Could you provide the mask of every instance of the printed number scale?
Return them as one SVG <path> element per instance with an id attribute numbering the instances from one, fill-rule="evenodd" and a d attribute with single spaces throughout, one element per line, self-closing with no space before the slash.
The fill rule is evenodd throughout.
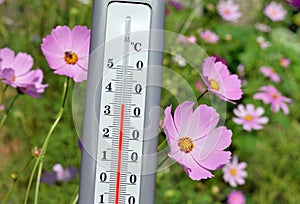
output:
<path id="1" fill-rule="evenodd" d="M 79 204 L 149 204 L 154 203 L 156 158 L 159 117 L 161 70 L 163 43 L 163 36 L 165 5 L 164 0 L 135 0 L 127 1 L 95 0 L 94 4 L 90 59 L 89 60 L 89 70 L 82 141 L 83 147 L 82 155 L 79 200 Z"/>

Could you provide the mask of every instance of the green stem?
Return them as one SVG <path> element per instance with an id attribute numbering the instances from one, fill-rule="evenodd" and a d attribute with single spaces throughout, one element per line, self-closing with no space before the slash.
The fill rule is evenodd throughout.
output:
<path id="1" fill-rule="evenodd" d="M 166 139 L 161 143 L 160 144 L 158 147 L 158 151 L 160 151 L 163 146 L 167 143 L 167 139 Z"/>
<path id="2" fill-rule="evenodd" d="M 29 195 L 29 191 L 30 191 L 33 178 L 36 170 L 39 165 L 36 185 L 35 193 L 35 196 L 34 203 L 37 204 L 38 200 L 39 190 L 40 181 L 44 159 L 51 136 L 53 132 L 60 120 L 63 114 L 64 109 L 67 97 L 68 91 L 69 85 L 68 87 L 69 82 L 69 78 L 66 78 L 65 82 L 64 83 L 64 87 L 62 97 L 62 104 L 60 109 L 53 124 L 50 128 L 41 150 L 40 156 L 37 158 L 32 172 L 30 178 L 26 193 L 24 204 L 27 204 Z"/>
<path id="3" fill-rule="evenodd" d="M 4 97 L 5 93 L 8 88 L 8 85 L 6 85 L 3 90 L 1 96 L 0 101 L 0 105 L 1 105 L 4 99 Z"/>
<path id="4" fill-rule="evenodd" d="M 195 17 L 196 17 L 195 13 L 195 9 L 193 9 L 191 13 L 188 17 L 184 24 L 183 23 L 181 30 L 180 28 L 179 34 L 184 35 L 185 35 L 185 34 L 192 23 Z"/>
<path id="5" fill-rule="evenodd" d="M 10 186 L 6 195 L 3 201 L 2 200 L 2 204 L 6 204 L 9 197 L 12 191 L 15 181 L 13 181 L 10 185 Z"/>
<path id="6" fill-rule="evenodd" d="M 25 204 L 27 204 L 29 196 L 29 194 L 33 180 L 34 174 L 38 166 L 38 158 L 35 163 L 31 174 L 30 177 L 26 192 L 24 203 Z"/>
<path id="7" fill-rule="evenodd" d="M 169 157 L 168 158 L 168 154 L 162 161 L 163 162 L 160 162 L 157 168 L 158 169 L 167 161 Z"/>
<path id="8" fill-rule="evenodd" d="M 9 113 L 13 106 L 19 95 L 18 93 L 17 96 L 16 94 L 12 101 L 9 107 L 6 112 L 2 117 L 0 123 L 0 129 L 1 129 L 9 114 Z"/>
<path id="9" fill-rule="evenodd" d="M 78 201 L 78 192 L 76 196 L 77 197 L 75 197 L 73 202 L 72 203 L 72 204 L 76 204 Z"/>
<path id="10" fill-rule="evenodd" d="M 78 188 L 75 193 L 72 197 L 70 204 L 76 204 L 78 200 L 78 190 L 79 192 Z"/>
<path id="11" fill-rule="evenodd" d="M 197 98 L 197 102 L 199 102 L 200 99 L 207 93 L 208 93 L 208 90 L 206 90 Z"/>

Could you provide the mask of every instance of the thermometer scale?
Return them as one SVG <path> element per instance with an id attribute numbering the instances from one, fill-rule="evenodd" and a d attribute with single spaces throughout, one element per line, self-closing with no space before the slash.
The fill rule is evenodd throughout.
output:
<path id="1" fill-rule="evenodd" d="M 79 204 L 150 204 L 154 202 L 157 140 L 159 117 L 161 72 L 165 2 L 161 0 L 134 0 L 128 1 L 94 0 L 93 20 L 88 80 L 82 143 L 83 143 L 79 199 Z"/>

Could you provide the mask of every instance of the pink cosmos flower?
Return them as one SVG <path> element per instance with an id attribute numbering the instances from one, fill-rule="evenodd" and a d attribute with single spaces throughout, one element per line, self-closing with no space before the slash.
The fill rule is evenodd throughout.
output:
<path id="1" fill-rule="evenodd" d="M 247 166 L 248 165 L 244 162 L 238 163 L 238 157 L 236 156 L 234 156 L 232 160 L 232 162 L 226 164 L 223 168 L 223 177 L 224 181 L 230 184 L 230 186 L 235 187 L 238 185 L 242 185 L 245 184 L 245 178 L 247 177 L 247 173 L 245 170 L 245 169 Z"/>
<path id="2" fill-rule="evenodd" d="M 202 31 L 199 32 L 200 37 L 205 41 L 205 42 L 214 44 L 218 42 L 219 38 L 217 34 L 207 29 L 204 32 Z"/>
<path id="3" fill-rule="evenodd" d="M 300 9 L 300 0 L 286 0 L 289 4 L 298 9 Z"/>
<path id="4" fill-rule="evenodd" d="M 169 0 L 169 4 L 177 10 L 179 10 L 180 11 L 184 9 L 184 7 L 180 0 Z"/>
<path id="5" fill-rule="evenodd" d="M 285 17 L 287 13 L 285 9 L 282 6 L 282 5 L 275 2 L 272 2 L 270 3 L 266 6 L 264 10 L 264 14 L 268 17 L 273 21 L 276 22 L 274 21 L 279 21 L 284 20 Z"/>
<path id="6" fill-rule="evenodd" d="M 234 109 L 233 111 L 236 117 L 233 118 L 233 120 L 236 124 L 244 126 L 243 127 L 243 129 L 249 132 L 253 129 L 255 130 L 259 130 L 263 128 L 263 126 L 261 125 L 268 123 L 269 120 L 268 117 L 262 117 L 265 111 L 264 110 L 262 107 L 255 108 L 253 104 L 248 104 L 245 106 L 241 104 L 239 105 L 238 105 L 237 109 Z"/>
<path id="7" fill-rule="evenodd" d="M 244 194 L 240 191 L 233 190 L 233 192 L 232 190 L 228 196 L 227 201 L 228 204 L 245 204 L 246 202 L 246 200 Z"/>
<path id="8" fill-rule="evenodd" d="M 289 112 L 289 109 L 286 103 L 291 103 L 293 102 L 292 99 L 288 98 L 284 96 L 274 87 L 269 85 L 270 86 L 263 86 L 259 89 L 261 92 L 255 94 L 254 97 L 255 100 L 261 100 L 266 104 L 271 104 L 271 110 L 276 113 L 279 112 L 280 109 L 282 109 L 285 115 L 286 113 L 286 116 Z"/>
<path id="9" fill-rule="evenodd" d="M 0 112 L 2 112 L 6 109 L 6 105 L 4 104 L 0 104 Z"/>
<path id="10" fill-rule="evenodd" d="M 41 178 L 41 182 L 50 185 L 54 184 L 57 182 L 65 181 L 66 182 L 72 180 L 77 174 L 78 172 L 79 171 L 71 166 L 69 166 L 64 170 L 61 164 L 55 164 L 53 167 L 53 172 L 55 173 L 45 172 L 44 172 Z"/>
<path id="11" fill-rule="evenodd" d="M 258 36 L 256 40 L 259 45 L 261 49 L 265 50 L 267 48 L 271 46 L 271 43 L 270 42 L 265 40 L 264 37 L 260 36 Z"/>
<path id="12" fill-rule="evenodd" d="M 240 9 L 239 5 L 235 4 L 232 0 L 226 0 L 228 1 L 221 0 L 218 5 L 218 12 L 221 17 L 226 21 L 233 22 L 237 22 L 238 20 L 242 15 L 241 11 L 240 13 Z"/>
<path id="13" fill-rule="evenodd" d="M 192 44 L 195 43 L 196 43 L 197 39 L 195 36 L 186 37 L 182 35 L 181 34 L 178 38 L 178 41 L 181 43 L 187 43 L 187 42 Z"/>
<path id="14" fill-rule="evenodd" d="M 201 92 L 201 93 L 206 91 L 206 88 L 202 81 L 196 81 L 195 85 L 195 89 L 200 92 Z"/>
<path id="15" fill-rule="evenodd" d="M 274 68 L 270 67 L 262 67 L 261 66 L 260 71 L 264 76 L 269 78 L 276 83 L 279 83 L 281 80 L 280 76 L 275 72 Z"/>
<path id="16" fill-rule="evenodd" d="M 15 52 L 8 48 L 0 49 L 0 77 L 4 83 L 18 89 L 20 92 L 31 96 L 36 98 L 41 96 L 45 89 L 49 85 L 45 84 L 42 84 L 43 76 L 43 72 L 39 68 L 35 70 L 30 70 L 33 65 L 33 58 L 29 55 L 25 53 L 19 53 L 15 56 Z"/>
<path id="17" fill-rule="evenodd" d="M 255 26 L 256 29 L 262 32 L 265 32 L 266 33 L 271 31 L 271 29 L 268 25 L 260 23 L 256 23 Z"/>
<path id="18" fill-rule="evenodd" d="M 226 65 L 221 62 L 216 62 L 216 58 L 214 57 L 208 57 L 208 58 L 204 60 L 204 62 L 202 66 L 202 78 L 207 87 L 209 91 L 215 94 L 220 98 L 223 100 L 233 103 L 235 103 L 230 100 L 237 100 L 241 99 L 243 93 L 241 87 L 241 81 L 236 74 L 231 75 Z"/>
<path id="19" fill-rule="evenodd" d="M 211 178 L 214 175 L 209 170 L 215 170 L 229 161 L 231 153 L 223 150 L 231 144 L 232 132 L 224 126 L 216 128 L 216 126 L 219 121 L 219 115 L 216 110 L 205 105 L 201 105 L 193 111 L 194 102 L 187 101 L 179 105 L 176 109 L 174 115 L 174 120 L 171 114 L 171 106 L 167 107 L 165 111 L 164 128 L 168 143 L 170 147 L 169 157 L 177 161 L 181 165 L 183 166 L 185 171 L 191 179 L 196 180 Z"/>
<path id="20" fill-rule="evenodd" d="M 217 54 L 213 54 L 215 55 L 211 55 L 216 58 L 216 62 L 221 62 L 226 65 L 228 65 L 226 60 Z"/>
<path id="21" fill-rule="evenodd" d="M 51 34 L 45 37 L 41 46 L 42 51 L 45 56 L 49 66 L 53 69 L 55 74 L 64 75 L 72 78 L 76 82 L 80 82 L 87 79 L 88 61 L 89 56 L 90 34 L 90 30 L 85 26 L 75 26 L 72 31 L 66 26 L 58 26 L 52 30 Z"/>
<path id="22" fill-rule="evenodd" d="M 242 85 L 247 85 L 248 83 L 246 78 L 245 65 L 243 64 L 239 64 L 237 68 L 238 74 L 238 75 L 240 78 L 242 82 Z"/>
<path id="23" fill-rule="evenodd" d="M 38 69 L 35 70 L 31 72 L 31 73 L 27 78 L 27 83 L 18 87 L 18 90 L 25 94 L 26 94 L 32 97 L 37 98 L 41 97 L 41 94 L 44 93 L 45 88 L 49 86 L 46 84 L 42 84 L 43 78 L 43 74 L 42 70 L 38 68 Z"/>
<path id="24" fill-rule="evenodd" d="M 281 59 L 280 57 L 279 63 L 282 67 L 286 68 L 290 66 L 291 62 L 291 60 L 289 58 L 283 57 Z"/>
<path id="25" fill-rule="evenodd" d="M 30 69 L 32 68 L 33 64 L 33 58 L 29 55 L 25 53 L 18 53 L 15 57 L 15 55 L 14 51 L 8 48 L 4 48 L 0 50 L 0 60 L 1 58 L 0 67 L 0 77 L 2 80 L 2 82 L 15 88 L 22 85 L 27 83 L 27 78 L 29 74 L 30 76 Z"/>

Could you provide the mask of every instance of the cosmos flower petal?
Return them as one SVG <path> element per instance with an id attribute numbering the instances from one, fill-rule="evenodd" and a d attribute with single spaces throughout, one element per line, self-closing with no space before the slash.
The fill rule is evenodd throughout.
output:
<path id="1" fill-rule="evenodd" d="M 87 79 L 88 61 L 89 56 L 90 34 L 90 30 L 85 26 L 75 26 L 72 31 L 69 27 L 65 26 L 58 26 L 52 30 L 51 34 L 45 37 L 41 46 L 43 52 L 51 69 L 53 69 L 55 74 L 64 75 L 72 78 L 76 82 L 80 82 Z"/>
<path id="2" fill-rule="evenodd" d="M 75 26 L 72 31 L 72 49 L 70 49 L 76 53 L 79 53 L 84 46 L 81 45 L 85 45 L 85 47 L 89 48 L 90 34 L 90 30 L 85 26 Z M 85 49 L 84 52 L 84 53 L 88 53 Z"/>
<path id="3" fill-rule="evenodd" d="M 239 77 L 236 75 L 232 75 L 223 80 L 224 85 L 226 85 L 225 92 L 226 97 L 231 99 L 232 100 L 238 100 L 242 97 L 243 93 L 241 89 L 241 80 L 237 78 Z"/>
<path id="4" fill-rule="evenodd" d="M 51 173 L 46 171 L 44 172 L 43 172 L 40 182 L 43 183 L 50 185 L 52 185 L 56 183 L 57 181 L 57 179 L 55 173 Z"/>
<path id="5" fill-rule="evenodd" d="M 238 185 L 243 185 L 245 182 L 245 178 L 247 177 L 247 173 L 245 170 L 246 166 L 247 166 L 245 162 L 238 163 L 238 159 L 237 156 L 233 156 L 233 158 L 231 162 L 226 164 L 223 168 L 223 177 L 224 181 L 229 183 L 231 185 L 229 186 L 235 187 Z"/>
<path id="6" fill-rule="evenodd" d="M 2 48 L 4 49 L 0 49 L 0 60 L 1 58 L 0 65 L 0 70 L 6 68 L 12 68 L 12 64 L 14 60 L 15 55 L 14 51 L 8 48 Z"/>
<path id="7" fill-rule="evenodd" d="M 246 199 L 243 193 L 240 191 L 233 190 L 233 192 L 232 190 L 228 196 L 227 201 L 228 204 L 244 204 L 246 203 Z"/>
<path id="8" fill-rule="evenodd" d="M 72 37 L 70 28 L 67 26 L 57 26 L 56 28 L 52 30 L 51 34 L 55 39 L 59 45 L 61 45 L 62 50 L 67 51 L 73 51 L 72 48 Z"/>
<path id="9" fill-rule="evenodd" d="M 44 55 L 53 57 L 54 58 L 63 58 L 65 51 L 66 51 L 62 45 L 60 44 L 59 43 L 53 35 L 47 35 L 43 40 L 42 45 L 41 43 L 41 48 L 44 54 Z M 45 54 L 46 53 L 48 54 Z"/>
<path id="10" fill-rule="evenodd" d="M 265 124 L 269 122 L 269 118 L 267 117 L 262 117 L 258 119 L 258 122 L 261 124 Z"/>
<path id="11" fill-rule="evenodd" d="M 253 129 L 258 130 L 263 128 L 261 124 L 265 124 L 269 121 L 267 117 L 262 117 L 263 112 L 264 114 L 264 110 L 262 107 L 254 108 L 256 107 L 252 104 L 246 104 L 245 106 L 242 104 L 240 104 L 237 109 L 233 109 L 235 110 L 233 111 L 236 117 L 233 118 L 233 120 L 236 124 L 244 126 L 243 127 L 243 129 L 249 132 Z M 242 110 L 240 109 L 244 110 L 244 114 L 239 114 L 239 110 Z"/>
<path id="12" fill-rule="evenodd" d="M 200 164 L 207 169 L 211 170 L 215 170 L 222 165 L 227 163 L 229 162 L 231 153 L 230 152 L 222 151 L 213 151 L 212 153 L 207 156 L 204 160 L 199 161 Z M 192 154 L 193 155 L 195 160 L 197 161 L 198 159 L 197 154 L 194 155 L 193 151 Z"/>
<path id="13" fill-rule="evenodd" d="M 205 105 L 200 105 L 193 113 L 193 103 L 188 102 L 181 106 L 186 110 L 185 114 L 191 114 L 183 116 L 190 119 L 190 124 L 186 124 L 189 128 L 188 134 L 181 135 L 177 133 L 182 131 L 180 129 L 176 129 L 171 113 L 171 107 L 166 107 L 165 113 L 164 128 L 170 148 L 169 156 L 183 166 L 187 174 L 194 180 L 209 178 L 213 176 L 209 171 L 210 170 L 202 165 L 203 160 L 208 167 L 215 169 L 225 163 L 223 162 L 228 162 L 230 156 L 230 152 L 222 151 L 231 144 L 231 131 L 229 131 L 223 126 L 216 129 L 215 128 L 219 120 L 219 116 L 215 110 Z M 174 116 L 174 120 L 178 123 L 182 123 L 182 109 L 178 109 Z M 206 131 L 208 135 L 198 134 L 197 132 Z M 179 124 L 182 129 L 186 125 Z M 208 121 L 211 123 L 201 124 L 203 123 Z"/>
<path id="14" fill-rule="evenodd" d="M 32 68 L 33 64 L 33 58 L 29 55 L 25 53 L 18 53 L 15 58 L 13 65 L 14 71 L 15 71 L 15 75 L 18 76 L 23 74 L 27 72 Z"/>
<path id="15" fill-rule="evenodd" d="M 205 105 L 200 105 L 194 112 L 192 115 L 192 119 L 197 122 L 195 127 L 193 128 L 189 128 L 187 135 L 191 136 L 192 137 L 197 137 L 198 139 L 206 135 L 214 129 L 215 129 L 216 126 L 220 118 L 219 114 L 217 113 L 215 109 L 212 108 Z"/>
<path id="16" fill-rule="evenodd" d="M 190 115 L 192 115 L 193 109 L 193 107 L 195 103 L 190 101 L 185 101 L 177 107 L 174 113 L 174 120 L 177 130 L 181 130 L 179 132 L 179 134 L 183 135 L 187 135 L 187 132 L 189 128 L 191 119 Z"/>
<path id="17" fill-rule="evenodd" d="M 233 120 L 236 124 L 240 125 L 243 124 L 244 120 L 243 119 L 234 117 Z"/>
<path id="18" fill-rule="evenodd" d="M 171 106 L 170 106 L 166 108 L 165 111 L 164 126 L 163 124 L 164 130 L 168 139 L 168 142 L 170 139 L 174 139 L 175 140 L 179 138 L 179 136 L 173 120 L 173 118 L 171 114 Z"/>
<path id="19" fill-rule="evenodd" d="M 85 80 L 87 80 L 87 76 L 86 71 L 82 69 L 78 69 L 76 73 L 74 74 L 74 78 L 73 78 L 75 82 L 81 82 Z"/>
<path id="20" fill-rule="evenodd" d="M 213 174 L 204 168 L 200 166 L 199 165 L 193 158 L 192 156 L 188 156 L 184 158 L 186 159 L 185 163 L 187 164 L 189 164 L 184 166 L 185 171 L 192 180 L 199 180 L 203 179 L 212 178 L 213 176 Z"/>
<path id="21" fill-rule="evenodd" d="M 217 95 L 220 99 L 233 103 L 232 100 L 239 100 L 242 96 L 243 93 L 241 89 L 241 80 L 238 79 L 237 75 L 230 75 L 229 71 L 226 65 L 221 62 L 215 62 L 217 58 L 213 57 L 208 57 L 208 58 L 204 60 L 202 67 L 202 78 L 204 82 L 208 88 L 209 91 Z"/>
<path id="22" fill-rule="evenodd" d="M 21 85 L 24 84 L 25 84 L 29 81 L 34 81 L 36 75 L 35 71 L 31 71 L 27 73 L 22 76 L 16 78 L 17 83 Z"/>
<path id="23" fill-rule="evenodd" d="M 55 74 L 64 75 L 69 77 L 72 78 L 74 77 L 77 71 L 78 70 L 74 69 L 73 65 L 66 65 L 62 67 L 61 68 L 54 71 Z"/>
<path id="24" fill-rule="evenodd" d="M 205 137 L 199 140 L 195 141 L 195 149 L 197 149 L 195 156 L 196 156 L 198 161 L 202 161 L 206 159 L 211 154 L 215 151 L 218 150 L 222 150 L 228 147 L 231 143 L 231 137 L 232 133 L 231 131 L 226 129 L 226 127 L 220 127 L 214 130 Z M 225 164 L 221 162 L 220 162 L 220 164 Z"/>
<path id="25" fill-rule="evenodd" d="M 282 109 L 284 114 L 287 115 L 289 114 L 289 110 L 288 106 L 284 103 L 281 104 L 281 109 Z"/>

